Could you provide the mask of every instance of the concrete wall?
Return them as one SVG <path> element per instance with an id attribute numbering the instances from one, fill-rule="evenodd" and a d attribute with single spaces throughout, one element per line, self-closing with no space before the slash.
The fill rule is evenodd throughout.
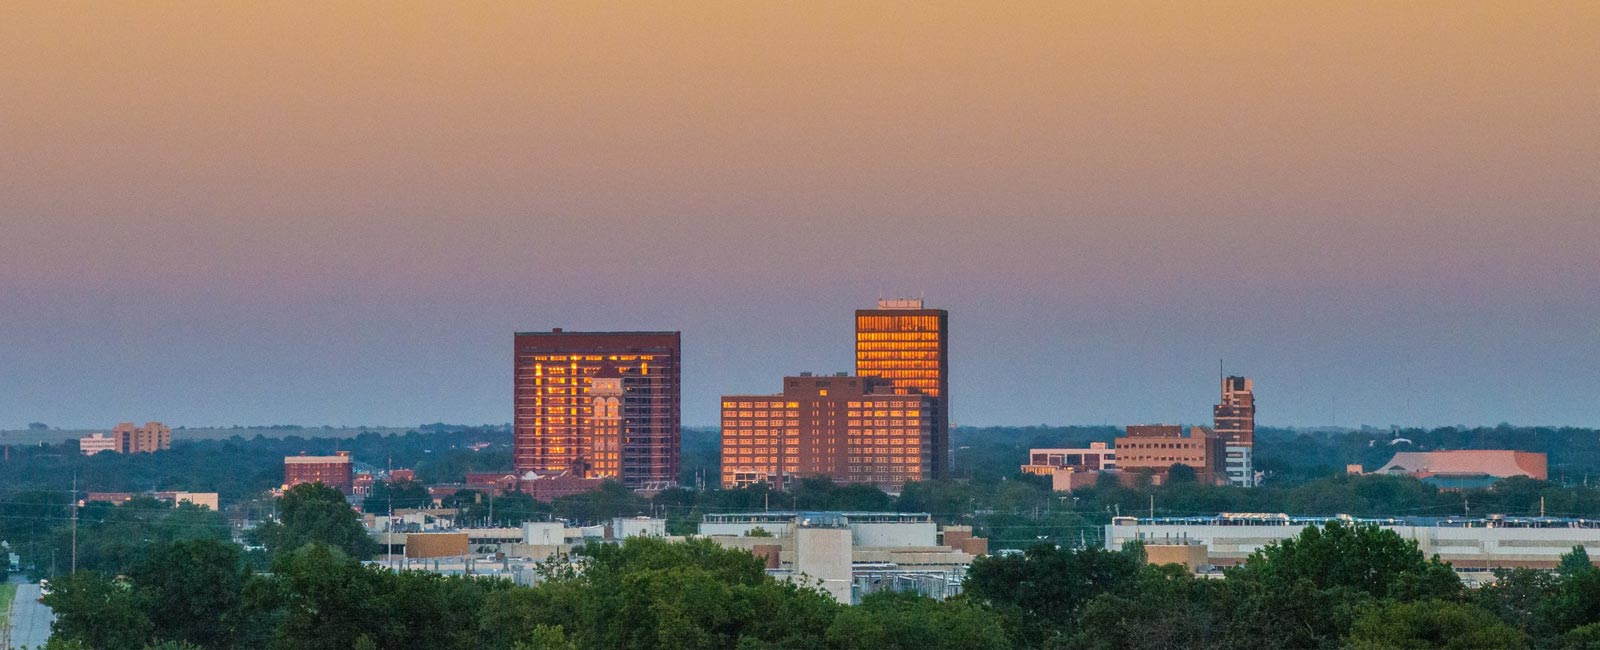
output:
<path id="1" fill-rule="evenodd" d="M 902 546 L 933 546 L 937 544 L 938 531 L 935 522 L 923 522 L 861 523 L 849 522 L 855 546 L 891 547 Z"/>
<path id="2" fill-rule="evenodd" d="M 815 581 L 821 581 L 821 588 L 841 603 L 850 604 L 852 600 L 852 583 L 853 579 L 851 533 L 849 528 L 821 528 L 805 527 L 798 530 L 796 536 L 796 551 L 795 572 Z"/>
<path id="3" fill-rule="evenodd" d="M 530 545 L 558 545 L 566 542 L 566 526 L 561 522 L 525 522 L 522 527 L 523 533 L 523 543 Z"/>
<path id="4" fill-rule="evenodd" d="M 658 538 L 666 536 L 666 523 L 665 519 L 640 517 L 632 518 L 619 518 L 614 519 L 612 525 L 612 536 L 617 539 L 622 539 L 630 537 L 654 537 Z"/>

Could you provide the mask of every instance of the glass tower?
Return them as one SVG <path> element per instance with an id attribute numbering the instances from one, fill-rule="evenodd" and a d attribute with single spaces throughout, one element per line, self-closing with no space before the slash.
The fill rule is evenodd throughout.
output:
<path id="1" fill-rule="evenodd" d="M 949 445 L 948 316 L 945 310 L 925 309 L 920 299 L 879 300 L 877 309 L 856 310 L 856 376 L 882 378 L 889 381 L 895 395 L 924 395 L 932 398 L 933 422 L 931 478 L 943 478 L 949 475 L 951 459 Z"/>

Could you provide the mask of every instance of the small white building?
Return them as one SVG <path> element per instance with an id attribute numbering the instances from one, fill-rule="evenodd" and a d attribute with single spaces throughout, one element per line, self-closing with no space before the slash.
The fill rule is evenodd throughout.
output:
<path id="1" fill-rule="evenodd" d="M 90 456 L 103 452 L 109 452 L 116 453 L 120 452 L 117 438 L 107 436 L 99 432 L 79 439 L 80 451 L 83 455 Z"/>

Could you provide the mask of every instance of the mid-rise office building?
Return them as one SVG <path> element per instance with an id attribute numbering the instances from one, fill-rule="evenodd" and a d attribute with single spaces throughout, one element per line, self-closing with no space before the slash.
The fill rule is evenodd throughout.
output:
<path id="1" fill-rule="evenodd" d="M 891 381 L 868 377 L 853 377 L 842 374 L 822 377 L 807 375 L 785 378 L 781 395 L 731 395 L 722 397 L 722 484 L 729 488 L 764 482 L 781 488 L 793 477 L 828 477 L 838 482 L 870 484 L 897 493 L 905 482 L 928 478 L 935 464 L 936 400 L 928 395 L 896 392 Z"/>
<path id="2" fill-rule="evenodd" d="M 349 451 L 339 451 L 331 456 L 289 456 L 284 458 L 284 481 L 283 488 L 287 489 L 303 483 L 320 483 L 338 489 L 346 495 L 352 494 L 354 490 L 354 479 L 352 458 Z"/>
<path id="3" fill-rule="evenodd" d="M 147 422 L 144 426 L 140 427 L 131 422 L 126 422 L 116 425 L 111 434 L 120 453 L 150 453 L 171 448 L 171 429 L 160 422 Z"/>
<path id="4" fill-rule="evenodd" d="M 1151 475 L 1153 483 L 1162 484 L 1168 480 L 1173 466 L 1181 464 L 1193 469 L 1198 483 L 1215 484 L 1225 481 L 1221 465 L 1224 454 L 1223 440 L 1214 432 L 1204 427 L 1190 427 L 1188 435 L 1184 434 L 1182 425 L 1134 425 L 1126 427 L 1126 435 L 1115 440 L 1116 463 L 1119 470 L 1125 473 L 1143 473 Z"/>
<path id="5" fill-rule="evenodd" d="M 531 472 L 563 474 L 580 479 L 616 479 L 633 488 L 668 486 L 676 482 L 679 465 L 681 401 L 680 368 L 680 332 L 567 332 L 557 329 L 547 332 L 524 332 L 515 334 L 514 407 L 514 471 L 521 477 Z"/>
<path id="6" fill-rule="evenodd" d="M 1223 439 L 1225 458 L 1224 468 L 1229 484 L 1242 487 L 1253 487 L 1255 483 L 1253 464 L 1253 440 L 1256 410 L 1251 379 L 1229 375 L 1222 380 L 1220 403 L 1214 407 L 1214 426 L 1216 434 Z"/>
<path id="7" fill-rule="evenodd" d="M 887 379 L 894 394 L 927 396 L 932 399 L 934 433 L 930 452 L 934 460 L 929 469 L 928 478 L 941 478 L 948 475 L 951 459 L 949 444 L 949 396 L 948 314 L 944 309 L 926 309 L 919 299 L 879 300 L 877 309 L 856 310 L 856 376 Z"/>

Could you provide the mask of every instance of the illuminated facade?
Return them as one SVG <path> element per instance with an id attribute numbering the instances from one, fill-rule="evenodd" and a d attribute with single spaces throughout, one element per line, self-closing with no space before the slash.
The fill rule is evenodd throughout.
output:
<path id="1" fill-rule="evenodd" d="M 949 418 L 948 315 L 945 310 L 925 309 L 921 299 L 904 300 L 879 300 L 877 309 L 856 310 L 856 376 L 888 379 L 893 393 L 899 395 L 923 395 L 932 399 L 933 423 L 934 432 L 930 450 L 934 461 L 929 468 L 929 478 L 947 477 L 951 461 L 949 445 Z"/>
<path id="2" fill-rule="evenodd" d="M 896 394 L 892 383 L 881 379 L 840 375 L 828 377 L 803 376 L 785 378 L 782 395 L 731 395 L 722 397 L 722 483 L 727 488 L 766 482 L 782 489 L 788 479 L 802 477 L 827 477 L 842 483 L 871 484 L 896 493 L 906 481 L 927 479 L 934 462 L 935 400 L 927 395 Z"/>
<path id="3" fill-rule="evenodd" d="M 633 488 L 675 484 L 679 467 L 680 421 L 680 334 L 676 332 L 565 332 L 557 328 L 552 331 L 515 334 L 514 467 L 519 477 L 529 472 L 563 472 L 578 478 L 616 479 Z"/>
<path id="4" fill-rule="evenodd" d="M 1225 450 L 1224 468 L 1229 484 L 1244 487 L 1253 487 L 1255 483 L 1253 464 L 1253 437 L 1256 412 L 1251 379 L 1229 375 L 1222 380 L 1220 403 L 1214 407 L 1214 427 L 1217 435 L 1223 439 Z"/>

